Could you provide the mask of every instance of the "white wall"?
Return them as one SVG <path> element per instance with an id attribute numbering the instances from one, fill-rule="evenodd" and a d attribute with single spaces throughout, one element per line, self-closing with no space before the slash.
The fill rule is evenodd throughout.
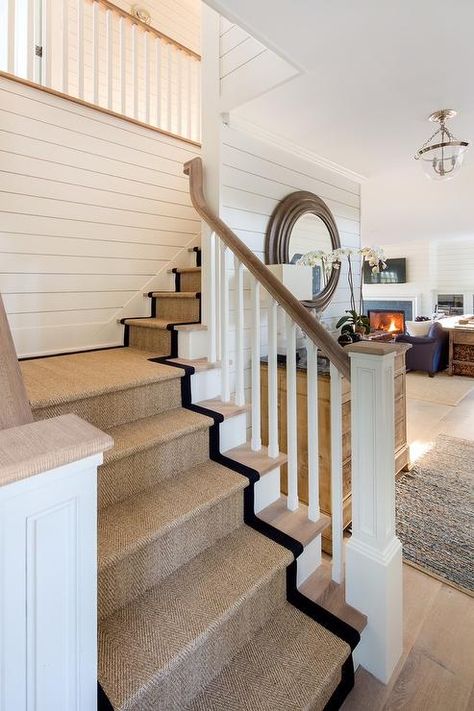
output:
<path id="1" fill-rule="evenodd" d="M 456 237 L 426 241 L 413 241 L 386 245 L 382 245 L 388 258 L 407 257 L 407 280 L 406 284 L 390 285 L 364 285 L 364 297 L 380 299 L 392 297 L 407 297 L 419 299 L 419 315 L 431 315 L 439 293 L 449 293 L 464 294 L 465 313 L 473 313 L 474 278 L 474 236 Z"/>
<path id="2" fill-rule="evenodd" d="M 265 233 L 270 215 L 280 200 L 295 190 L 309 190 L 320 196 L 328 205 L 334 214 L 343 246 L 358 247 L 360 242 L 360 209 L 359 202 L 360 186 L 351 180 L 308 161 L 285 152 L 276 146 L 229 127 L 222 129 L 221 164 L 221 216 L 243 242 L 263 261 L 264 255 Z M 322 315 L 322 321 L 330 330 L 349 305 L 349 291 L 344 268 L 332 302 Z M 247 289 L 245 296 L 245 310 L 246 380 L 249 383 L 250 351 L 250 323 L 249 294 Z M 230 306 L 231 310 L 230 336 L 231 352 L 234 346 L 234 325 L 233 294 L 231 294 Z M 262 351 L 266 349 L 266 313 L 262 312 Z M 231 359 L 235 362 L 232 352 Z"/>
<path id="3" fill-rule="evenodd" d="M 116 322 L 119 317 L 146 314 L 149 307 L 141 292 L 170 283 L 165 271 L 177 259 L 182 259 L 200 231 L 200 224 L 190 202 L 186 179 L 182 173 L 182 163 L 198 154 L 198 149 L 186 143 L 105 115 L 1 78 L 0 84 L 0 286 L 19 355 L 30 355 L 118 344 L 122 339 L 122 329 Z"/>

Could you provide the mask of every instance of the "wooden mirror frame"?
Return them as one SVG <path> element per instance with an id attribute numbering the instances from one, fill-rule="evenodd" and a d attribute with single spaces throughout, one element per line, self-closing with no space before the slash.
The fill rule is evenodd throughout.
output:
<path id="1" fill-rule="evenodd" d="M 289 264 L 289 246 L 291 233 L 296 222 L 302 215 L 311 213 L 317 216 L 325 223 L 331 239 L 332 249 L 340 248 L 341 244 L 338 230 L 332 213 L 324 201 L 316 195 L 308 191 L 296 191 L 288 195 L 278 203 L 271 216 L 268 224 L 265 241 L 265 264 Z M 341 270 L 333 268 L 327 284 L 317 297 L 303 303 L 307 306 L 321 311 L 327 307 L 331 300 L 338 283 Z"/>

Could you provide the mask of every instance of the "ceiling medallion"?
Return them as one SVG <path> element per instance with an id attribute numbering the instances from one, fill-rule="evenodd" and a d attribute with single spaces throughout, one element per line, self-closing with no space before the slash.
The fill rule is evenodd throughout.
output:
<path id="1" fill-rule="evenodd" d="M 463 163 L 464 155 L 470 144 L 466 141 L 457 139 L 445 125 L 446 121 L 456 116 L 457 112 L 450 109 L 442 109 L 431 114 L 427 120 L 439 123 L 439 127 L 435 132 L 422 146 L 416 153 L 414 158 L 421 161 L 422 167 L 426 176 L 434 180 L 448 180 L 455 176 L 459 171 Z"/>

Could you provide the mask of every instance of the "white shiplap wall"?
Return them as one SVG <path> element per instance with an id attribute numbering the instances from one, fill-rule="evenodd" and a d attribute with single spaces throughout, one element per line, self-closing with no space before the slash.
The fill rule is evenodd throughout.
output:
<path id="1" fill-rule="evenodd" d="M 190 202 L 186 180 L 182 173 L 183 162 L 200 153 L 196 147 L 2 78 L 0 82 L 0 285 L 19 355 L 29 355 L 96 347 L 121 343 L 122 329 L 115 321 L 124 316 L 146 314 L 149 307 L 141 293 L 168 283 L 166 271 L 172 261 L 186 259 L 188 245 L 193 244 L 201 227 Z"/>
<path id="2" fill-rule="evenodd" d="M 340 235 L 342 246 L 358 247 L 360 243 L 360 187 L 358 183 L 308 161 L 290 154 L 269 143 L 264 142 L 248 134 L 228 127 L 222 130 L 221 163 L 221 215 L 224 220 L 255 254 L 264 261 L 265 233 L 270 215 L 280 200 L 295 190 L 309 190 L 320 196 L 328 205 L 334 214 Z M 322 316 L 322 320 L 330 330 L 349 305 L 349 294 L 346 272 L 344 267 L 333 300 Z M 249 385 L 250 349 L 250 325 L 249 294 L 247 289 L 245 296 L 246 387 Z M 231 310 L 230 339 L 231 359 L 234 363 L 234 296 L 231 292 L 230 305 Z M 262 352 L 265 352 L 267 323 L 264 309 L 262 315 Z M 233 276 L 232 265 L 229 260 L 229 276 L 232 286 Z"/>

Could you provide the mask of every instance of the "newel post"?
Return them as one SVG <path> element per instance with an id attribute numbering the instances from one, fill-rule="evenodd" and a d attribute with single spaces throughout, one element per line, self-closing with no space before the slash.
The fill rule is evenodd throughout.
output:
<path id="1" fill-rule="evenodd" d="M 368 623 L 361 640 L 358 658 L 361 664 L 382 682 L 387 683 L 402 653 L 403 630 L 402 579 L 402 546 L 395 532 L 394 381 L 394 361 L 397 345 L 364 341 L 347 348 L 351 361 L 352 488 L 352 536 L 346 547 L 346 598 L 348 603 L 367 615 Z"/>

